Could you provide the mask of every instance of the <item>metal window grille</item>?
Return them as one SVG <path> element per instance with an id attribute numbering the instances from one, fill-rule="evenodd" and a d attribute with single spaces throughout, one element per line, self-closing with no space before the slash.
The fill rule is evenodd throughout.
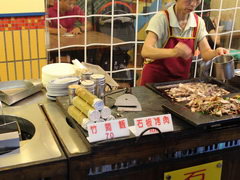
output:
<path id="1" fill-rule="evenodd" d="M 115 0 L 102 1 L 92 0 L 86 0 L 84 1 L 78 1 L 78 3 L 84 11 L 86 13 L 82 16 L 74 16 L 51 18 L 46 18 L 46 22 L 52 19 L 58 19 L 58 23 L 60 19 L 72 17 L 81 17 L 85 19 L 85 22 L 90 19 L 97 19 L 101 17 L 106 17 L 110 19 L 110 34 L 111 38 L 109 44 L 97 44 L 100 45 L 105 45 L 109 46 L 110 52 L 109 60 L 110 62 L 110 67 L 107 72 L 113 77 L 115 73 L 124 72 L 130 72 L 131 70 L 132 76 L 133 86 L 137 85 L 136 81 L 138 76 L 138 73 L 141 72 L 143 66 L 139 59 L 140 55 L 141 46 L 144 42 L 144 37 L 145 36 L 141 37 L 140 32 L 148 22 L 150 18 L 160 10 L 167 7 L 171 3 L 176 1 L 174 0 L 117 0 L 121 2 L 128 3 L 134 10 L 132 12 L 125 14 L 114 14 L 115 5 L 114 7 Z M 213 17 L 217 18 L 216 34 L 208 34 L 211 35 L 216 35 L 221 37 L 219 38 L 224 38 L 224 44 L 220 44 L 224 47 L 230 50 L 239 48 L 240 43 L 233 38 L 239 34 L 240 34 L 240 24 L 236 21 L 236 17 L 239 12 L 240 4 L 238 0 L 234 0 L 229 3 L 225 1 L 221 0 L 220 1 L 214 0 L 202 0 L 202 8 L 195 12 L 199 12 L 202 14 L 208 10 Z M 122 16 L 127 17 L 134 17 L 134 39 L 129 41 L 125 40 L 126 41 L 120 43 L 116 43 L 113 41 L 114 33 L 115 19 Z M 122 45 L 131 45 L 134 47 L 129 50 L 128 54 L 130 54 L 130 59 L 132 66 L 127 66 L 123 68 L 119 69 L 114 69 L 114 53 L 116 48 Z M 87 31 L 84 37 L 85 40 L 83 45 L 74 45 L 62 47 L 60 45 L 60 35 L 58 35 L 58 47 L 55 49 L 47 49 L 48 52 L 54 51 L 58 50 L 58 62 L 61 62 L 60 56 L 63 49 L 73 47 L 84 47 L 84 62 L 88 62 L 88 55 L 87 51 L 93 46 L 97 45 L 93 43 L 87 43 Z M 98 14 L 97 11 L 104 3 L 108 3 L 112 1 L 111 14 Z M 198 62 L 202 60 L 197 58 L 193 60 L 194 70 L 193 78 L 198 75 Z M 227 25 L 221 33 L 219 30 L 225 19 L 230 22 L 230 29 Z M 203 5 L 206 1 L 211 3 L 210 9 L 203 9 Z M 238 55 L 240 52 L 234 52 L 233 55 Z M 216 46 L 216 40 L 215 43 L 215 48 Z M 225 17 L 229 16 L 229 18 Z M 85 29 L 86 32 L 86 26 Z"/>

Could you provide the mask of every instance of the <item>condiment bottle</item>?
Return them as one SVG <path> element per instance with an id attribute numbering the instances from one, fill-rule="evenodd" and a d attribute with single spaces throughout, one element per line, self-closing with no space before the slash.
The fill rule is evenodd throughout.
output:
<path id="1" fill-rule="evenodd" d="M 90 80 L 83 80 L 85 81 L 81 81 L 81 85 L 86 89 L 93 94 L 95 93 L 95 85 L 94 81 Z"/>
<path id="2" fill-rule="evenodd" d="M 94 74 L 92 75 L 91 76 L 91 81 L 92 79 L 95 83 L 95 94 L 98 98 L 103 99 L 105 94 L 105 76 L 101 74 Z"/>

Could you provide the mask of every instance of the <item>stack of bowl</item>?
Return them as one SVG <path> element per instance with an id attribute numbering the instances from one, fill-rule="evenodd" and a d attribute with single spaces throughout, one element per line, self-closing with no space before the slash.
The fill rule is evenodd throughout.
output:
<path id="1" fill-rule="evenodd" d="M 73 65 L 68 63 L 55 63 L 53 64 L 49 64 L 43 67 L 42 68 L 42 83 L 45 88 L 46 86 L 49 82 L 58 78 L 73 76 L 75 76 L 76 72 L 76 71 Z"/>

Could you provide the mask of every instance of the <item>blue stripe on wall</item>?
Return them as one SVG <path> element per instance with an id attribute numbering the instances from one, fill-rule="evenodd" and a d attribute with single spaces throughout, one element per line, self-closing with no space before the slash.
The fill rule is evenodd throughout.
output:
<path id="1" fill-rule="evenodd" d="M 0 17 L 12 17 L 27 16 L 42 16 L 46 14 L 45 12 L 37 12 L 33 13 L 14 13 L 4 14 L 0 14 Z"/>

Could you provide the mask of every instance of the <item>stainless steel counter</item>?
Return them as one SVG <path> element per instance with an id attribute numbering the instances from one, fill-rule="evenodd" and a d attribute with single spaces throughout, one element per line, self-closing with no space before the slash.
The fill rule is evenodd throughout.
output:
<path id="1" fill-rule="evenodd" d="M 53 127 L 56 133 L 64 147 L 64 149 L 66 152 L 68 156 L 72 156 L 76 155 L 89 153 L 90 149 L 88 148 L 80 137 L 77 133 L 66 121 L 66 117 L 63 112 L 61 108 L 55 103 L 46 103 L 45 105 L 44 103 L 44 108 Z"/>
<path id="2" fill-rule="evenodd" d="M 43 162 L 51 162 L 57 160 L 65 159 L 65 156 L 59 145 L 53 132 L 45 116 L 40 107 L 36 104 L 29 104 L 27 105 L 4 108 L 4 114 L 9 115 L 21 117 L 32 122 L 36 130 L 34 136 L 29 140 L 24 141 L 20 141 L 20 148 L 7 154 L 1 155 L 0 158 L 0 171 L 10 167 L 18 165 L 18 166 L 34 164 Z"/>
<path id="3" fill-rule="evenodd" d="M 53 137 L 47 138 L 47 137 L 52 135 L 47 119 L 48 119 L 57 135 L 59 140 L 62 145 L 64 151 L 70 156 L 77 154 L 85 154 L 89 152 L 89 150 L 77 133 L 74 129 L 70 127 L 66 121 L 66 118 L 62 110 L 56 103 L 57 102 L 47 99 L 45 94 L 47 90 L 43 89 L 41 91 L 30 96 L 16 103 L 12 107 L 4 105 L 4 113 L 6 114 L 18 116 L 25 118 L 30 121 L 39 128 L 37 130 L 33 140 L 21 141 L 21 146 L 20 150 L 24 149 L 24 152 L 20 152 L 19 158 L 22 157 L 22 161 L 27 162 L 30 157 L 25 156 L 28 152 L 35 148 L 38 150 L 42 150 L 42 152 L 35 155 L 34 158 L 40 160 L 42 156 L 52 159 L 51 155 L 58 157 L 62 155 L 56 145 L 55 139 L 51 138 Z M 6 163 L 2 161 L 0 155 L 0 167 L 9 164 L 10 162 Z M 45 110 L 47 117 L 45 115 L 39 107 L 38 105 L 42 105 Z M 43 144 L 43 147 L 38 147 L 37 142 Z M 10 156 L 6 156 L 5 162 L 9 160 Z M 51 151 L 46 151 L 49 146 Z M 29 150 L 29 146 L 33 146 Z M 12 159 L 15 159 L 16 154 Z M 53 144 L 50 147 L 49 144 Z M 32 157 L 29 159 L 34 159 Z M 47 130 L 43 129 L 47 128 Z M 21 163 L 21 161 L 18 162 Z"/>

